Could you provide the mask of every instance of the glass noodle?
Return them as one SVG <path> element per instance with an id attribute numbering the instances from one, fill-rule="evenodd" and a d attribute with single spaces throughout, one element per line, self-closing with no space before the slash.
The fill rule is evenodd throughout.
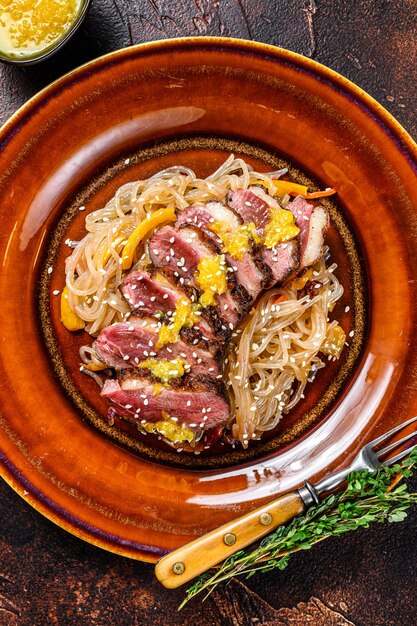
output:
<path id="1" fill-rule="evenodd" d="M 324 286 L 315 297 L 300 294 L 293 284 L 266 292 L 234 334 L 223 377 L 230 392 L 232 407 L 231 433 L 245 446 L 250 439 L 258 438 L 265 431 L 275 427 L 284 412 L 290 410 L 302 396 L 306 383 L 324 363 L 318 356 L 321 347 L 328 339 L 330 330 L 338 322 L 328 323 L 328 314 L 343 291 L 333 272 L 336 265 L 327 268 L 324 258 L 314 269 L 314 279 Z M 191 169 L 183 166 L 170 167 L 145 180 L 128 183 L 119 188 L 106 206 L 87 215 L 85 222 L 87 234 L 75 247 L 66 264 L 66 281 L 69 307 L 86 323 L 85 330 L 94 337 L 107 325 L 124 320 L 130 311 L 118 288 L 128 272 L 150 264 L 145 237 L 138 246 L 133 267 L 126 271 L 122 269 L 122 251 L 129 237 L 140 223 L 149 218 L 154 211 L 162 208 L 182 209 L 191 204 L 215 199 L 223 202 L 228 191 L 246 188 L 260 180 L 267 182 L 280 177 L 286 170 L 266 174 L 253 171 L 244 161 L 231 155 L 214 173 L 204 179 L 199 179 Z M 80 353 L 83 362 L 90 365 L 100 363 L 91 346 L 83 346 Z M 267 203 L 274 208 L 285 206 L 289 200 L 288 195 L 278 203 L 271 195 L 260 192 Z"/>

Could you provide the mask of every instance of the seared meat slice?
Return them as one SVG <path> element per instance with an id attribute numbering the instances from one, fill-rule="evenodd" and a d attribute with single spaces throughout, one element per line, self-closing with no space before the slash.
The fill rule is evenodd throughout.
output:
<path id="1" fill-rule="evenodd" d="M 283 283 L 299 269 L 300 265 L 300 259 L 299 244 L 298 240 L 293 240 L 280 244 L 274 248 L 270 249 L 263 247 L 261 251 L 263 261 L 271 268 L 271 276 L 265 288 L 269 288 L 278 283 Z"/>
<path id="2" fill-rule="evenodd" d="M 165 226 L 155 232 L 149 242 L 149 253 L 155 267 L 167 267 L 172 270 L 181 284 L 190 284 L 195 286 L 195 273 L 197 270 L 197 266 L 202 259 L 213 255 L 213 251 L 201 241 L 196 231 L 186 228 L 179 230 L 170 226 Z"/>
<path id="3" fill-rule="evenodd" d="M 233 209 L 241 216 L 244 222 L 253 222 L 258 233 L 262 233 L 270 218 L 270 215 L 268 203 L 258 195 L 259 191 L 257 189 L 255 193 L 252 189 L 239 189 L 234 192 L 229 192 L 228 204 Z"/>
<path id="4" fill-rule="evenodd" d="M 203 258 L 214 256 L 212 251 L 200 238 L 197 230 L 190 227 L 178 229 L 169 226 L 165 226 L 154 234 L 149 243 L 149 251 L 151 259 L 156 267 L 167 267 L 172 270 L 181 285 L 190 285 L 199 289 L 196 279 L 197 266 Z M 240 288 L 234 288 L 233 281 L 231 287 L 224 293 L 216 296 L 219 314 L 225 321 L 228 326 L 236 326 L 239 321 L 248 310 L 247 299 L 248 294 L 243 294 Z M 230 282 L 234 278 L 229 274 Z"/>
<path id="5" fill-rule="evenodd" d="M 121 292 L 127 301 L 131 310 L 142 315 L 152 315 L 159 311 L 164 313 L 175 310 L 176 306 L 178 302 L 184 294 L 174 285 L 170 285 L 168 280 L 164 280 L 162 274 L 153 273 L 152 275 L 145 271 L 139 270 L 130 272 L 124 280 L 120 287 Z"/>
<path id="6" fill-rule="evenodd" d="M 175 310 L 179 301 L 183 298 L 186 297 L 195 301 L 197 296 L 189 291 L 186 295 L 169 276 L 169 272 L 162 270 L 151 273 L 142 270 L 132 271 L 125 279 L 120 287 L 121 292 L 126 299 L 132 311 L 144 316 L 149 315 L 154 315 L 159 312 L 163 314 L 172 314 Z M 201 314 L 195 324 L 200 332 L 201 339 L 208 341 L 217 341 L 216 327 L 211 325 Z"/>
<path id="7" fill-rule="evenodd" d="M 236 230 L 240 225 L 242 220 L 232 211 L 222 204 L 217 202 L 210 202 L 205 205 L 192 205 L 178 212 L 176 227 L 181 228 L 188 226 L 199 229 L 216 247 L 219 252 L 222 250 L 222 243 L 220 238 L 214 231 L 210 229 L 210 223 L 217 222 L 226 223 L 232 231 Z M 233 268 L 237 282 L 244 287 L 253 299 L 257 299 L 256 298 L 264 286 L 268 277 L 262 267 L 258 267 L 252 255 L 252 249 L 244 254 L 242 260 L 237 260 L 227 253 L 224 255 L 229 266 Z"/>
<path id="8" fill-rule="evenodd" d="M 286 206 L 294 215 L 296 224 L 300 229 L 301 255 L 300 270 L 313 265 L 322 257 L 324 249 L 324 236 L 329 224 L 329 219 L 326 210 L 321 206 L 315 206 L 300 196 Z"/>
<path id="9" fill-rule="evenodd" d="M 219 241 L 218 237 L 215 232 L 209 229 L 208 224 L 215 222 L 222 222 L 227 224 L 231 230 L 237 229 L 243 220 L 232 210 L 219 202 L 212 201 L 205 204 L 197 204 L 191 205 L 177 212 L 177 218 L 175 226 L 178 228 L 189 225 L 199 228 L 209 237 L 213 238 L 214 241 Z"/>
<path id="10" fill-rule="evenodd" d="M 202 349 L 200 345 L 190 345 L 181 338 L 175 343 L 164 345 L 161 349 L 156 348 L 160 325 L 154 318 L 139 318 L 135 316 L 131 316 L 128 321 L 114 324 L 103 329 L 100 333 L 93 346 L 98 357 L 106 364 L 117 369 L 123 369 L 136 368 L 138 364 L 149 357 L 170 360 L 176 358 L 182 358 L 194 374 L 207 374 L 215 376 L 219 373 L 219 367 L 215 357 L 218 356 L 218 345 L 211 342 L 206 342 L 210 349 Z"/>
<path id="11" fill-rule="evenodd" d="M 278 283 L 282 283 L 300 269 L 300 257 L 299 244 L 297 240 L 292 240 L 278 245 L 272 249 L 264 246 L 259 246 L 259 252 L 263 262 L 270 268 L 271 273 L 265 287 L 269 288 Z M 234 207 L 246 221 L 254 221 L 257 232 L 261 234 L 269 220 L 269 207 L 266 201 L 261 197 L 265 192 L 259 189 L 248 189 L 246 190 L 238 190 L 229 194 L 229 204 Z M 291 208 L 289 204 L 287 208 Z"/>
<path id="12" fill-rule="evenodd" d="M 236 281 L 243 286 L 254 301 L 266 285 L 269 279 L 270 274 L 264 264 L 257 263 L 253 253 L 249 252 L 246 252 L 241 260 L 236 260 L 228 254 L 226 254 L 226 259 L 235 272 Z"/>
<path id="13" fill-rule="evenodd" d="M 213 380 L 206 376 L 197 376 L 177 382 L 169 387 L 155 387 L 149 377 L 129 372 L 118 380 L 107 380 L 100 394 L 116 405 L 116 411 L 118 416 L 151 422 L 155 422 L 169 417 L 176 418 L 177 422 L 195 430 L 208 429 L 223 423 L 228 420 L 230 413 L 229 403 L 225 392 L 224 385 Z"/>

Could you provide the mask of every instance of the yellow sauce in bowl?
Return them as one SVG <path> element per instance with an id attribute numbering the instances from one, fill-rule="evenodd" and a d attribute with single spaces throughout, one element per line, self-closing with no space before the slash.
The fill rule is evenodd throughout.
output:
<path id="1" fill-rule="evenodd" d="M 60 41 L 68 32 L 76 21 L 81 10 L 85 4 L 85 0 L 0 0 L 0 55 L 12 59 L 34 58 L 47 51 Z"/>

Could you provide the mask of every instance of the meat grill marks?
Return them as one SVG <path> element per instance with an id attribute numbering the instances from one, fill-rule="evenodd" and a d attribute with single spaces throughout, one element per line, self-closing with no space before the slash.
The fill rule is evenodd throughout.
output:
<path id="1" fill-rule="evenodd" d="M 118 416 L 137 421 L 155 422 L 166 419 L 166 413 L 177 422 L 197 431 L 212 428 L 225 422 L 229 417 L 229 404 L 223 383 L 219 383 L 204 375 L 197 375 L 172 383 L 170 387 L 156 387 L 151 377 L 145 374 L 127 372 L 120 375 L 118 380 L 109 380 L 105 382 L 101 394 L 112 402 L 115 411 Z"/>
<path id="2" fill-rule="evenodd" d="M 119 370 L 136 368 L 142 362 L 149 358 L 164 359 L 171 360 L 177 358 L 183 359 L 196 375 L 201 374 L 206 374 L 216 377 L 220 371 L 218 361 L 221 355 L 216 344 L 209 342 L 203 348 L 196 340 L 196 345 L 192 345 L 180 338 L 176 343 L 168 344 L 158 349 L 157 344 L 159 336 L 159 323 L 153 318 L 140 318 L 131 314 L 128 321 L 114 324 L 103 329 L 94 343 L 95 352 L 102 361 L 111 367 Z"/>

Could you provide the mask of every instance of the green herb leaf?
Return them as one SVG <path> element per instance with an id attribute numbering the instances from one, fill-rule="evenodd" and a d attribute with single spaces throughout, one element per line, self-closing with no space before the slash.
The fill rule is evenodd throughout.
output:
<path id="1" fill-rule="evenodd" d="M 387 522 L 391 523 L 403 521 L 407 516 L 407 510 L 413 504 L 417 503 L 417 493 L 409 493 L 405 482 L 391 488 L 394 477 L 408 478 L 417 464 L 417 445 L 402 463 L 391 467 L 384 466 L 376 472 L 360 471 L 349 474 L 344 491 L 328 496 L 321 502 L 287 524 L 279 527 L 256 546 L 239 551 L 230 557 L 213 573 L 208 572 L 199 577 L 189 588 L 180 609 L 192 598 L 204 591 L 208 595 L 220 584 L 236 576 L 250 577 L 257 572 L 267 572 L 275 569 L 282 570 L 287 567 L 292 555 L 296 552 L 310 549 L 319 541 L 360 528 L 368 528 L 370 524 Z"/>

